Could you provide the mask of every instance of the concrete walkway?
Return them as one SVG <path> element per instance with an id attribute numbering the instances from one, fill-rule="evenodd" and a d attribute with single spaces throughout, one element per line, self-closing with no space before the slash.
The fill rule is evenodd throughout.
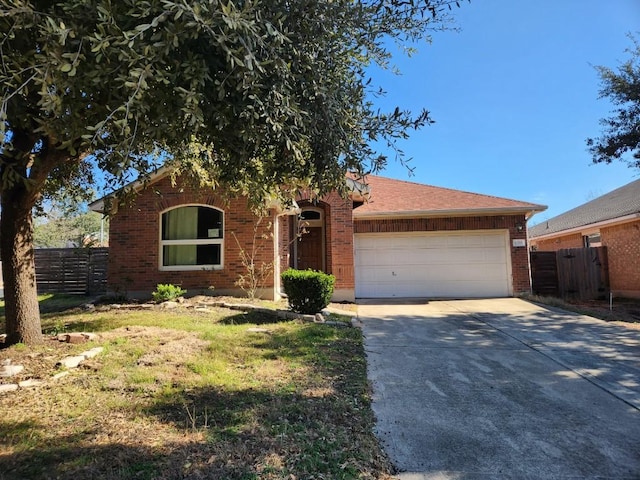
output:
<path id="1" fill-rule="evenodd" d="M 640 479 L 640 331 L 561 311 L 545 309 L 517 299 L 494 299 L 402 304 L 359 304 L 359 316 L 363 324 L 369 377 L 373 384 L 373 408 L 377 418 L 377 434 L 403 480 L 548 479 Z"/>

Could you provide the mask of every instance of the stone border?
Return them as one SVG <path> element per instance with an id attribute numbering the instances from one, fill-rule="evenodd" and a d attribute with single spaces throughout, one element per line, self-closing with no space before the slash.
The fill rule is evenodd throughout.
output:
<path id="1" fill-rule="evenodd" d="M 40 380 L 30 378 L 17 383 L 5 384 L 0 384 L 0 394 L 16 391 L 19 389 L 24 389 L 38 387 L 47 384 L 51 380 L 58 380 L 70 374 L 69 369 L 73 369 L 78 367 L 86 360 L 95 357 L 104 351 L 104 347 L 96 347 L 74 356 L 66 356 L 56 363 L 56 366 L 60 366 L 66 369 L 54 375 L 47 380 Z M 12 365 L 9 359 L 0 370 L 0 376 L 11 377 L 23 371 L 24 367 L 21 365 Z M 2 375 L 2 371 L 7 372 L 7 375 Z"/>
<path id="2" fill-rule="evenodd" d="M 362 324 L 355 312 L 332 309 L 326 309 L 314 315 L 302 314 L 287 310 L 265 308 L 246 303 L 232 303 L 214 300 L 206 303 L 189 304 L 178 301 L 169 301 L 158 304 L 147 303 L 141 304 L 110 304 L 96 307 L 93 303 L 81 306 L 85 310 L 107 311 L 111 309 L 147 310 L 156 308 L 161 309 L 173 309 L 181 306 L 193 309 L 200 312 L 210 312 L 209 307 L 216 307 L 245 312 L 254 312 L 274 316 L 279 319 L 298 320 L 309 323 L 314 323 L 338 327 L 360 327 Z M 66 369 L 52 376 L 50 380 L 57 380 L 70 374 L 69 370 L 79 367 L 85 360 L 95 357 L 103 351 L 104 347 L 96 347 L 78 355 L 65 357 L 55 364 Z M 45 385 L 49 380 L 27 379 L 16 384 L 0 384 L 0 394 Z M 58 341 L 76 344 L 97 340 L 98 336 L 92 333 L 74 333 L 59 334 L 55 337 Z M 0 377 L 9 377 L 14 376 L 23 371 L 24 367 L 20 365 L 12 365 L 9 359 L 0 369 Z M 329 320 L 325 318 L 332 313 L 353 317 L 350 323 Z M 248 332 L 269 334 L 272 332 L 262 328 L 249 328 Z"/>
<path id="3" fill-rule="evenodd" d="M 322 323 L 322 324 L 342 327 L 357 326 L 356 319 L 358 315 L 354 312 L 332 309 L 326 309 L 314 315 L 297 313 L 290 310 L 276 309 L 272 309 L 258 306 L 248 303 L 234 303 L 216 300 L 192 304 L 178 298 L 177 301 L 167 301 L 157 304 L 152 303 L 132 304 L 112 304 L 95 307 L 99 311 L 106 311 L 110 309 L 148 310 L 155 309 L 171 310 L 180 307 L 192 309 L 199 312 L 210 312 L 210 307 L 226 308 L 232 310 L 247 312 L 254 312 L 274 316 L 279 319 L 298 320 L 311 323 Z M 353 317 L 351 323 L 332 321 L 325 319 L 332 313 Z"/>

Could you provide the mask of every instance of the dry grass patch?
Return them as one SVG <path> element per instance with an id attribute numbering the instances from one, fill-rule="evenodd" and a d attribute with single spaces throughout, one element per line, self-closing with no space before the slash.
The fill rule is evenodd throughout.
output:
<path id="1" fill-rule="evenodd" d="M 360 330 L 294 322 L 274 323 L 219 308 L 207 313 L 142 311 L 73 312 L 45 318 L 45 328 L 62 323 L 68 331 L 99 331 L 99 341 L 79 346 L 50 341 L 34 350 L 16 346 L 0 351 L 0 359 L 9 358 L 26 366 L 26 375 L 50 378 L 59 358 L 100 344 L 106 351 L 66 377 L 32 390 L 23 389 L 0 397 L 0 478 L 141 479 L 205 478 L 218 479 L 321 479 L 390 478 L 388 465 L 372 433 L 373 423 Z M 250 333 L 247 328 L 259 323 L 268 333 Z"/>
<path id="2" fill-rule="evenodd" d="M 624 298 L 614 298 L 611 306 L 608 300 L 590 300 L 564 299 L 534 295 L 529 295 L 524 298 L 533 302 L 555 307 L 581 314 L 597 318 L 609 322 L 614 322 L 631 329 L 640 329 L 640 299 Z"/>

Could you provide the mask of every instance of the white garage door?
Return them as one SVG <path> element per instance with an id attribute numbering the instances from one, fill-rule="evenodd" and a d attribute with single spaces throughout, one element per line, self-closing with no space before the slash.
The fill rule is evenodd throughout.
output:
<path id="1" fill-rule="evenodd" d="M 492 297 L 507 296 L 511 295 L 510 264 L 507 231 L 494 232 L 416 233 L 386 234 L 355 234 L 356 298 L 425 297 L 463 298 L 470 297 Z"/>

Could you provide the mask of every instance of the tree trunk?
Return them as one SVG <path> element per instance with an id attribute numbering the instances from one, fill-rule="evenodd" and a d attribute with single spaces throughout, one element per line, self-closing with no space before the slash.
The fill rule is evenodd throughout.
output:
<path id="1" fill-rule="evenodd" d="M 6 331 L 7 335 L 6 344 L 24 343 L 30 345 L 42 343 L 43 339 L 42 335 L 35 272 L 35 264 L 33 246 L 33 231 L 32 202 L 24 186 L 22 184 L 3 190 L 0 201 L 1 206 L 0 221 L 0 255 L 4 284 Z"/>

